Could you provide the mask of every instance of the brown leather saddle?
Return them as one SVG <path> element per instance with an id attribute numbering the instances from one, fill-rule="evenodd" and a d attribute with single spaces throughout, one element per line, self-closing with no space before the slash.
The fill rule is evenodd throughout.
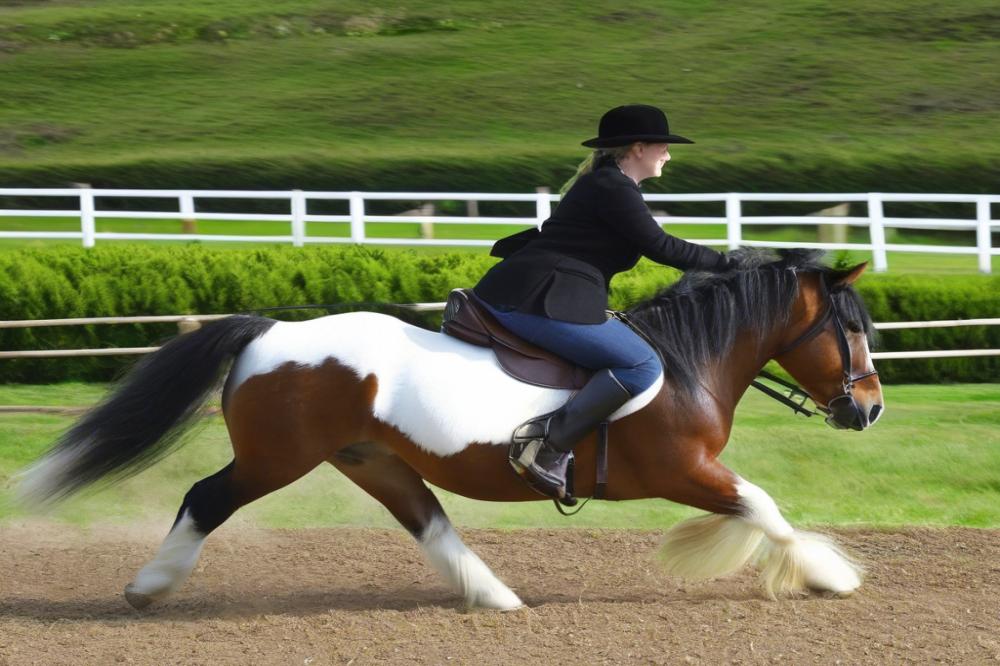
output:
<path id="1" fill-rule="evenodd" d="M 441 331 L 468 343 L 492 348 L 502 369 L 511 376 L 523 382 L 549 388 L 580 389 L 592 377 L 593 371 L 576 365 L 569 361 L 522 339 L 502 326 L 499 322 L 481 303 L 471 289 L 454 289 L 448 296 Z M 593 498 L 605 499 L 608 474 L 608 423 L 599 425 L 595 466 L 596 474 Z M 569 496 L 574 495 L 574 466 L 572 460 L 567 475 L 567 489 Z M 587 498 L 575 511 L 567 512 L 557 499 L 552 501 L 562 515 L 574 515 L 592 498 Z M 576 504 L 575 498 L 566 505 Z"/>
<path id="2" fill-rule="evenodd" d="M 593 371 L 579 366 L 553 353 L 527 342 L 505 328 L 481 303 L 471 289 L 455 289 L 450 292 L 443 315 L 442 332 L 472 344 L 492 348 L 502 369 L 516 379 L 534 385 L 549 388 L 580 389 L 592 375 Z"/>

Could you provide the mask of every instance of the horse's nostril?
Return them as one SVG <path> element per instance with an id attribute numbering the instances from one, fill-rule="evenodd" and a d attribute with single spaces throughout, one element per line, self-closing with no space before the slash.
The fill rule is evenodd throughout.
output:
<path id="1" fill-rule="evenodd" d="M 869 423 L 873 423 L 876 421 L 882 410 L 882 405 L 877 404 L 871 407 L 869 418 Z"/>

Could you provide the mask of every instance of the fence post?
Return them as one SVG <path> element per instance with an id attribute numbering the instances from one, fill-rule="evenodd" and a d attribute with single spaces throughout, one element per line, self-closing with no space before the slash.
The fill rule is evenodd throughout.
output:
<path id="1" fill-rule="evenodd" d="M 436 215 L 436 205 L 432 202 L 427 202 L 416 209 L 416 215 L 421 216 L 432 216 Z M 420 232 L 421 238 L 428 239 L 434 239 L 434 226 L 432 222 L 420 222 Z"/>
<path id="2" fill-rule="evenodd" d="M 985 197 L 979 197 L 976 202 L 977 212 L 977 235 L 978 263 L 980 272 L 987 273 L 991 273 L 991 203 L 989 199 Z"/>
<path id="3" fill-rule="evenodd" d="M 182 232 L 186 234 L 192 234 L 197 233 L 194 204 L 194 197 L 188 193 L 184 193 L 179 196 L 179 206 L 182 217 Z"/>
<path id="4" fill-rule="evenodd" d="M 545 221 L 551 216 L 551 202 L 549 198 L 550 192 L 550 188 L 545 186 L 536 187 L 536 225 L 539 229 Z"/>
<path id="5" fill-rule="evenodd" d="M 199 320 L 191 318 L 180 319 L 177 323 L 179 335 L 192 332 L 201 328 L 202 324 Z"/>
<path id="6" fill-rule="evenodd" d="M 887 260 L 883 208 L 883 204 L 880 193 L 869 192 L 868 197 L 868 209 L 870 229 L 870 238 L 872 246 L 874 269 L 877 273 L 887 271 Z"/>
<path id="7" fill-rule="evenodd" d="M 819 243 L 833 243 L 844 244 L 848 243 L 849 238 L 848 233 L 848 226 L 844 224 L 819 224 L 817 230 L 817 235 Z M 810 214 L 812 216 L 828 217 L 849 216 L 849 203 L 843 203 L 830 207 L 826 208 Z"/>
<path id="8" fill-rule="evenodd" d="M 365 212 L 364 201 L 362 193 L 356 191 L 350 193 L 349 199 L 350 205 L 350 220 L 351 238 L 354 243 L 363 243 L 365 240 L 365 235 L 364 216 Z"/>
<path id="9" fill-rule="evenodd" d="M 741 224 L 741 202 L 738 193 L 728 193 L 726 196 L 726 210 L 728 250 L 736 250 L 742 243 Z"/>
<path id="10" fill-rule="evenodd" d="M 293 247 L 303 247 L 305 242 L 306 230 L 305 220 L 306 212 L 306 199 L 303 191 L 297 189 L 292 191 L 290 203 L 291 205 L 291 228 Z"/>
<path id="11" fill-rule="evenodd" d="M 88 248 L 94 247 L 96 239 L 95 235 L 96 231 L 95 224 L 95 208 L 93 192 L 89 185 L 80 185 L 80 209 L 82 240 L 83 247 Z"/>

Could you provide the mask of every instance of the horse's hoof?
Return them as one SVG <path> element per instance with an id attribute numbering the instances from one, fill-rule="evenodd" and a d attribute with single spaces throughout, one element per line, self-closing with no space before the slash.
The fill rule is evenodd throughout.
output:
<path id="1" fill-rule="evenodd" d="M 467 610 L 486 611 L 495 611 L 506 612 L 519 610 L 526 607 L 524 603 L 512 590 L 506 589 L 493 591 L 491 594 L 481 596 L 472 602 L 467 604 Z"/>
<path id="2" fill-rule="evenodd" d="M 519 605 L 503 606 L 488 606 L 480 605 L 466 606 L 462 609 L 464 613 L 490 613 L 494 612 L 505 613 L 510 613 L 526 609 L 529 607 L 525 604 L 521 602 Z"/>
<path id="3" fill-rule="evenodd" d="M 134 608 L 138 610 L 142 610 L 152 604 L 155 600 L 152 596 L 136 591 L 134 585 L 130 583 L 124 588 L 124 595 L 129 604 Z"/>

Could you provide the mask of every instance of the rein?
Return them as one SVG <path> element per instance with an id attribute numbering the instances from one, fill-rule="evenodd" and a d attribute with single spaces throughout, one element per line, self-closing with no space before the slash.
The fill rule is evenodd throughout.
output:
<path id="1" fill-rule="evenodd" d="M 787 394 L 782 393 L 756 380 L 751 381 L 751 385 L 765 394 L 789 407 L 796 413 L 809 417 L 819 414 L 819 411 L 807 409 L 804 403 L 811 398 L 797 385 L 769 372 L 761 370 L 757 376 L 782 385 L 789 390 Z"/>
<path id="2" fill-rule="evenodd" d="M 798 386 L 763 371 L 759 375 L 791 389 L 787 397 L 755 381 L 751 382 L 753 386 L 792 408 L 796 412 L 810 416 L 821 413 L 826 415 L 826 422 L 836 427 L 840 427 L 833 419 L 831 406 L 840 401 L 853 402 L 853 390 L 856 382 L 871 376 L 877 376 L 878 372 L 874 370 L 856 375 L 852 374 L 853 362 L 852 354 L 840 313 L 833 298 L 825 279 L 821 277 L 820 281 L 822 297 L 828 301 L 827 310 L 804 333 L 775 354 L 776 358 L 792 351 L 816 336 L 826 328 L 828 322 L 832 320 L 841 360 L 843 377 L 842 382 L 842 393 L 830 399 L 826 406 L 816 404 L 817 411 L 810 411 L 803 407 L 808 394 Z M 797 403 L 792 399 L 800 396 L 802 400 Z"/>
<path id="3" fill-rule="evenodd" d="M 843 370 L 842 394 L 836 396 L 829 401 L 827 406 L 816 405 L 816 410 L 807 409 L 804 403 L 812 398 L 799 386 L 762 369 L 757 376 L 787 388 L 787 393 L 783 393 L 755 379 L 750 384 L 766 395 L 792 409 L 794 413 L 801 414 L 807 417 L 825 413 L 829 422 L 831 411 L 829 405 L 842 400 L 853 400 L 853 389 L 856 382 L 868 377 L 879 375 L 876 370 L 856 375 L 852 374 L 852 355 L 840 313 L 824 278 L 820 279 L 822 297 L 828 301 L 827 310 L 807 330 L 777 353 L 775 357 L 783 355 L 792 351 L 820 334 L 831 320 L 833 321 Z M 611 315 L 628 326 L 652 347 L 660 357 L 661 364 L 666 367 L 662 354 L 647 334 L 628 317 L 625 312 L 612 311 Z"/>
<path id="4" fill-rule="evenodd" d="M 804 404 L 810 397 L 803 389 L 796 384 L 783 379 L 769 372 L 763 370 L 758 373 L 758 377 L 762 377 L 779 384 L 788 389 L 787 395 L 777 391 L 766 385 L 756 380 L 751 381 L 751 385 L 772 398 L 790 407 L 794 413 L 802 414 L 807 417 L 820 414 L 820 411 L 807 409 Z M 823 315 L 819 318 L 801 335 L 777 353 L 775 357 L 780 356 L 793 350 L 815 337 L 824 329 L 836 310 L 831 297 L 829 304 Z M 825 281 L 822 281 L 824 288 L 824 296 L 830 296 L 825 287 Z"/>

